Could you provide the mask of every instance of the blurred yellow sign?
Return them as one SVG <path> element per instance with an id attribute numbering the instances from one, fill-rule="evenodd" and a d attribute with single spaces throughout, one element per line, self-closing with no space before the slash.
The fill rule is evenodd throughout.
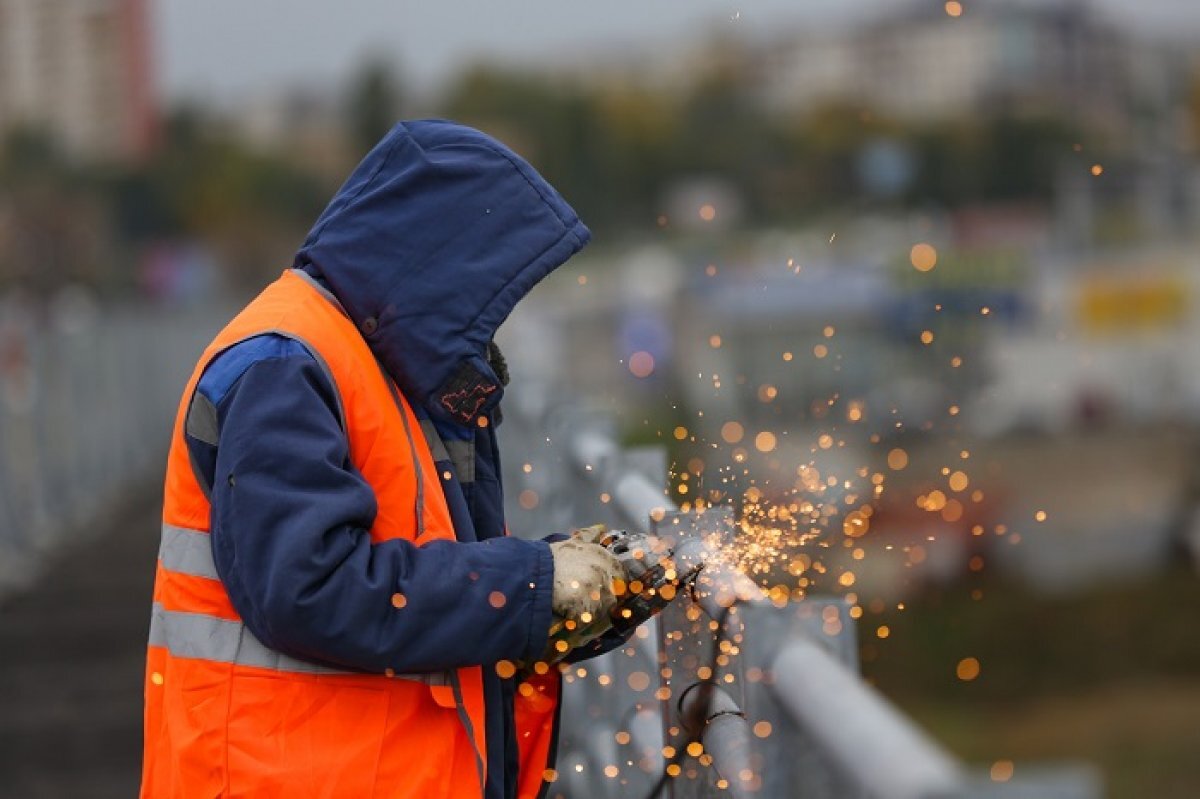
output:
<path id="1" fill-rule="evenodd" d="M 1182 322 L 1188 310 L 1188 289 L 1183 280 L 1169 277 L 1150 277 L 1092 278 L 1083 283 L 1079 297 L 1080 307 L 1079 317 L 1084 328 L 1096 332 L 1127 331 L 1133 329 L 1145 329 L 1170 326 Z"/>

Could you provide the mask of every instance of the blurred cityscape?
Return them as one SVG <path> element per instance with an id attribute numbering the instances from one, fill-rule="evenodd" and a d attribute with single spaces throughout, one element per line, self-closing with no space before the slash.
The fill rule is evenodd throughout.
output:
<path id="1" fill-rule="evenodd" d="M 49 512 L 22 466 L 48 439 L 19 434 L 36 414 L 58 410 L 36 365 L 46 353 L 71 352 L 80 324 L 95 341 L 114 325 L 124 331 L 104 353 L 123 353 L 160 326 L 192 325 L 150 354 L 189 369 L 208 326 L 283 269 L 340 179 L 397 118 L 437 114 L 482 127 L 528 158 L 593 227 L 596 243 L 539 288 L 500 333 L 516 378 L 611 416 L 623 441 L 670 448 L 670 494 L 684 509 L 733 504 L 754 547 L 802 546 L 820 566 L 798 580 L 768 556 L 756 576 L 799 599 L 809 593 L 844 593 L 856 609 L 865 674 L 959 755 L 1004 763 L 1087 759 L 1101 766 L 1111 797 L 1192 797 L 1200 785 L 1200 637 L 1189 612 L 1200 599 L 1200 166 L 1200 26 L 1164 34 L 1122 23 L 1089 2 L 910 2 L 828 29 L 782 21 L 764 34 L 723 26 L 636 52 L 593 50 L 545 68 L 491 60 L 468 63 L 436 90 L 409 85 L 393 60 L 366 56 L 350 81 L 331 87 L 296 85 L 219 101 L 161 96 L 148 0 L 0 0 L 0 477 L 0 581 L 51 549 L 30 538 Z M 140 480 L 156 474 L 173 400 L 163 400 L 147 450 L 128 453 Z M 533 465 L 509 483 L 513 527 L 541 501 Z M 165 399 L 179 390 L 177 373 L 161 370 L 129 377 Z"/>

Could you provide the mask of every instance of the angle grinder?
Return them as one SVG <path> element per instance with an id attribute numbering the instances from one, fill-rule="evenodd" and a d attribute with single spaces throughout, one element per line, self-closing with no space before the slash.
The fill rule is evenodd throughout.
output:
<path id="1" fill-rule="evenodd" d="M 556 618 L 551 626 L 547 651 L 543 661 L 551 664 L 563 660 L 572 650 L 590 643 L 611 630 L 623 636 L 656 615 L 696 578 L 703 566 L 701 559 L 678 559 L 668 544 L 661 539 L 635 532 L 612 530 L 604 533 L 597 542 L 611 553 L 624 568 L 625 581 L 613 581 L 617 602 L 608 613 L 595 617 L 585 614 L 579 619 Z"/>

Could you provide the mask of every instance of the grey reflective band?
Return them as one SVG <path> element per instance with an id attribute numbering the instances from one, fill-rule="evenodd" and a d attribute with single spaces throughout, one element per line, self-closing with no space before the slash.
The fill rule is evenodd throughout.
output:
<path id="1" fill-rule="evenodd" d="M 219 431 L 217 410 L 210 400 L 198 391 L 193 396 L 186 420 L 185 430 L 188 435 L 211 446 L 217 446 Z"/>
<path id="2" fill-rule="evenodd" d="M 297 268 L 293 268 L 292 273 L 305 282 L 332 305 L 344 316 L 349 319 L 350 317 L 344 307 L 337 298 L 314 278 L 302 269 Z"/>
<path id="3" fill-rule="evenodd" d="M 215 662 L 245 665 L 299 673 L 322 674 L 349 673 L 295 659 L 270 649 L 256 639 L 241 622 L 203 614 L 165 610 L 156 602 L 153 607 L 149 640 L 149 646 L 164 646 L 174 657 L 199 659 Z"/>
<path id="4" fill-rule="evenodd" d="M 440 461 L 447 461 L 451 460 L 450 455 L 437 430 L 432 420 L 423 418 L 420 422 L 420 426 L 426 442 L 430 449 L 435 462 Z"/>
<path id="5" fill-rule="evenodd" d="M 417 535 L 421 537 L 425 533 L 424 518 L 424 486 L 423 473 L 415 442 L 402 399 L 396 386 L 381 361 L 377 361 L 381 375 L 391 395 L 395 408 L 400 416 L 405 434 L 409 445 L 410 455 L 414 468 L 416 480 L 416 506 L 415 510 Z"/>
<path id="6" fill-rule="evenodd" d="M 424 419 L 420 421 L 421 429 L 435 462 L 448 461 L 454 466 L 459 483 L 470 483 L 475 481 L 475 444 L 473 436 L 470 440 L 443 440 L 432 420 Z"/>
<path id="7" fill-rule="evenodd" d="M 352 675 L 361 676 L 361 673 L 343 670 L 303 661 L 271 649 L 257 639 L 242 622 L 220 618 L 204 614 L 165 610 L 160 604 L 154 603 L 152 613 L 148 646 L 165 647 L 173 657 L 198 659 L 212 662 L 229 663 L 292 673 L 311 674 Z M 450 672 L 435 672 L 427 674 L 398 674 L 393 677 L 432 686 L 443 686 L 455 679 Z"/>
<path id="8" fill-rule="evenodd" d="M 463 483 L 472 483 L 475 479 L 475 443 L 473 438 L 469 440 L 451 440 L 446 443 L 451 460 L 456 470 L 459 481 Z"/>
<path id="9" fill-rule="evenodd" d="M 173 572 L 219 580 L 212 552 L 210 535 L 205 532 L 171 525 L 164 523 L 162 527 L 162 534 L 159 553 L 159 559 L 164 569 Z"/>
<path id="10" fill-rule="evenodd" d="M 456 708 L 461 722 L 465 729 L 475 756 L 477 772 L 481 794 L 485 793 L 486 777 L 486 765 L 482 754 L 476 745 L 473 725 L 464 703 L 461 687 L 457 673 L 451 672 L 451 677 Z"/>

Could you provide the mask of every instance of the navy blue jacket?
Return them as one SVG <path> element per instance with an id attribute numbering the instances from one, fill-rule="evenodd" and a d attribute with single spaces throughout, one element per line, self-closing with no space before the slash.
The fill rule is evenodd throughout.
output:
<path id="1" fill-rule="evenodd" d="M 372 489 L 349 461 L 348 442 L 339 425 L 337 392 L 303 346 L 274 335 L 259 336 L 228 349 L 208 366 L 196 391 L 217 410 L 218 434 L 213 442 L 188 437 L 190 455 L 212 489 L 212 539 L 218 572 L 242 620 L 263 643 L 288 654 L 357 670 L 411 672 L 484 664 L 489 759 L 486 799 L 515 797 L 516 751 L 512 720 L 513 685 L 489 667 L 498 660 L 534 660 L 546 646 L 553 570 L 548 544 L 505 536 L 495 419 L 503 387 L 486 359 L 487 345 L 512 308 L 536 283 L 585 245 L 590 234 L 563 199 L 525 162 L 491 137 L 447 121 L 399 123 L 359 165 L 318 220 L 294 263 L 341 304 L 420 417 L 431 420 L 453 453 L 474 452 L 468 461 L 438 463 L 455 477 L 443 484 L 458 540 L 417 546 L 401 539 L 373 545 L 367 533 L 377 509 Z M 389 598 L 397 591 L 407 597 L 406 613 L 392 612 Z M 509 599 L 501 615 L 489 600 L 494 591 Z M 236 493 L 216 475 L 237 474 Z"/>

